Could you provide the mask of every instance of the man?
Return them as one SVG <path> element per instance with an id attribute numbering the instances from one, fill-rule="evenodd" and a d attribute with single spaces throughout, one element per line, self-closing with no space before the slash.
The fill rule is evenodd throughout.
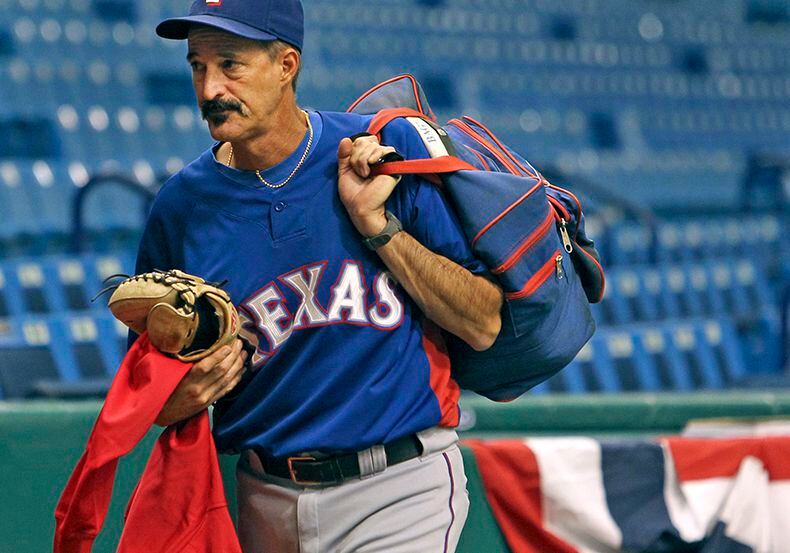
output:
<path id="1" fill-rule="evenodd" d="M 450 377 L 448 359 L 436 324 L 480 350 L 489 347 L 499 333 L 502 294 L 473 255 L 438 189 L 418 178 L 371 177 L 371 166 L 395 148 L 406 157 L 428 157 L 423 145 L 407 122 L 390 124 L 379 143 L 374 137 L 348 138 L 364 132 L 371 118 L 350 114 L 302 111 L 296 103 L 295 84 L 302 60 L 303 14 L 299 0 L 196 0 L 188 17 L 166 20 L 156 28 L 160 37 L 187 40 L 196 98 L 216 144 L 166 183 L 154 204 L 139 250 L 137 272 L 175 267 L 211 280 L 229 280 L 226 288 L 240 311 L 245 337 L 255 350 L 249 357 L 239 341 L 194 365 L 157 418 L 163 426 L 183 420 L 225 397 L 215 410 L 215 435 L 220 451 L 241 453 L 238 470 L 239 536 L 246 552 L 454 551 L 468 510 L 461 456 L 457 448 L 458 388 Z"/>

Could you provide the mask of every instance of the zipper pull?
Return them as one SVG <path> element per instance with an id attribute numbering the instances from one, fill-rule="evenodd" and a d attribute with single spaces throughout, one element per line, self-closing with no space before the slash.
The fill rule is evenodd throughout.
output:
<path id="1" fill-rule="evenodd" d="M 565 251 L 569 254 L 573 252 L 573 246 L 567 228 L 567 223 L 564 218 L 561 218 L 560 231 L 562 241 Z"/>
<path id="2" fill-rule="evenodd" d="M 563 279 L 565 274 L 562 266 L 563 256 L 561 255 L 557 255 L 555 259 L 556 269 L 556 275 L 558 279 Z"/>

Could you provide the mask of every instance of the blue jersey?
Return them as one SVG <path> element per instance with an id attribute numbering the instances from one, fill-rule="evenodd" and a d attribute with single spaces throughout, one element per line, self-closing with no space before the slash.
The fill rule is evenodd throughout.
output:
<path id="1" fill-rule="evenodd" d="M 235 451 L 255 447 L 270 455 L 281 456 L 306 451 L 358 450 L 437 425 L 457 426 L 459 389 L 450 376 L 449 362 L 439 333 L 387 271 L 379 256 L 365 247 L 339 199 L 337 188 L 337 148 L 341 138 L 365 131 L 371 117 L 344 113 L 310 112 L 315 141 L 303 165 L 290 182 L 279 190 L 266 187 L 253 172 L 234 169 L 216 161 L 213 147 L 173 177 L 163 187 L 154 203 L 140 247 L 136 272 L 177 268 L 213 281 L 229 280 L 225 288 L 240 311 L 244 337 L 255 346 L 251 378 L 215 421 L 214 433 L 220 451 Z M 486 269 L 474 258 L 463 234 L 439 189 L 416 176 L 403 178 L 386 205 L 421 244 L 478 274 Z M 400 119 L 387 127 L 381 142 L 393 146 L 407 158 L 429 157 L 413 126 Z M 281 182 L 290 174 L 307 145 L 307 136 L 292 156 L 261 174 L 269 182 Z"/>

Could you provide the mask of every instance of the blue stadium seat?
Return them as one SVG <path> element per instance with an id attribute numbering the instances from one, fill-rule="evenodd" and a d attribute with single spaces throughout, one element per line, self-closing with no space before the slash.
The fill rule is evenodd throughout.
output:
<path id="1" fill-rule="evenodd" d="M 64 347 L 66 338 L 58 333 L 54 333 L 45 319 L 37 318 L 8 319 L 0 323 L 0 386 L 3 396 L 7 399 L 20 399 L 36 395 L 36 388 L 40 380 L 58 381 L 63 380 L 77 381 L 78 375 L 68 363 L 68 347 Z"/>
<path id="2" fill-rule="evenodd" d="M 639 271 L 640 275 L 642 293 L 638 296 L 639 306 L 640 320 L 653 320 L 669 318 L 677 315 L 676 310 L 673 310 L 673 304 L 669 298 L 666 287 L 661 274 L 657 268 L 648 267 L 643 268 Z"/>
<path id="3" fill-rule="evenodd" d="M 41 227 L 35 210 L 29 199 L 25 190 L 29 183 L 24 182 L 22 174 L 17 163 L 9 161 L 0 163 L 0 198 L 8 216 L 7 220 L 13 235 L 25 237 L 34 237 L 41 235 Z"/>
<path id="4" fill-rule="evenodd" d="M 613 288 L 613 295 L 619 299 L 619 313 L 615 320 L 616 323 L 625 323 L 643 319 L 644 304 L 641 300 L 643 293 L 640 280 L 637 271 L 626 268 L 622 268 L 610 276 L 608 284 Z"/>
<path id="5" fill-rule="evenodd" d="M 657 381 L 657 387 L 661 390 L 690 390 L 691 386 L 680 360 L 675 355 L 671 354 L 672 348 L 660 326 L 643 327 L 638 330 L 635 341 L 641 352 L 645 353 L 643 364 L 647 366 L 649 371 L 655 375 L 654 381 Z"/>
<path id="6" fill-rule="evenodd" d="M 679 262 L 689 257 L 683 251 L 683 243 L 682 230 L 679 225 L 671 222 L 662 224 L 657 233 L 658 245 L 657 253 L 659 262 Z"/>
<path id="7" fill-rule="evenodd" d="M 658 374 L 653 365 L 639 338 L 638 333 L 623 331 L 612 331 L 607 334 L 607 344 L 608 350 L 619 379 L 621 387 L 624 391 L 658 391 L 661 387 Z"/>
<path id="8" fill-rule="evenodd" d="M 706 361 L 715 366 L 717 371 L 721 376 L 721 381 L 728 386 L 733 386 L 741 383 L 748 373 L 744 364 L 743 353 L 740 348 L 735 328 L 731 320 L 727 318 L 719 318 L 699 322 L 696 327 L 697 337 L 709 347 L 709 354 L 707 350 L 703 355 L 713 357 Z"/>
<path id="9" fill-rule="evenodd" d="M 699 282 L 693 282 L 691 271 L 687 265 L 674 265 L 665 268 L 664 272 L 664 277 L 670 296 L 670 302 L 674 304 L 677 308 L 677 317 L 683 318 L 698 317 L 704 314 L 704 310 L 699 295 Z"/>
<path id="10" fill-rule="evenodd" d="M 75 365 L 80 376 L 83 380 L 98 379 L 104 379 L 113 376 L 121 358 L 120 352 L 118 348 L 117 333 L 114 323 L 114 319 L 109 315 L 94 317 L 86 315 L 64 315 L 53 319 L 52 324 L 61 326 L 68 336 Z"/>
<path id="11" fill-rule="evenodd" d="M 62 397 L 99 394 L 106 390 L 126 350 L 126 328 L 106 312 L 99 314 L 62 314 L 43 317 L 20 317 L 0 320 L 0 398 L 22 398 L 45 395 Z"/>
<path id="12" fill-rule="evenodd" d="M 113 275 L 120 274 L 125 274 L 130 275 L 134 273 L 135 257 L 135 252 L 125 251 L 113 254 L 92 256 L 84 256 L 86 270 L 89 277 L 87 282 L 89 286 L 92 285 L 96 287 L 94 293 L 102 289 L 105 285 L 103 284 L 105 280 Z"/>
<path id="13" fill-rule="evenodd" d="M 44 268 L 39 261 L 31 261 L 7 262 L 3 264 L 6 281 L 5 289 L 10 313 L 16 316 L 35 314 L 41 315 L 65 309 L 64 303 L 58 293 L 58 289 L 47 285 L 47 279 Z"/>
<path id="14" fill-rule="evenodd" d="M 610 263 L 618 265 L 628 265 L 643 264 L 649 262 L 649 253 L 650 235 L 648 229 L 637 223 L 623 223 L 614 228 L 611 233 L 612 243 L 609 248 L 610 252 L 608 260 Z"/>
<path id="15" fill-rule="evenodd" d="M 65 168 L 62 164 L 52 163 L 42 160 L 36 160 L 29 164 L 20 165 L 20 170 L 23 176 L 24 190 L 31 208 L 37 212 L 38 230 L 40 234 L 38 240 L 44 242 L 40 250 L 45 251 L 57 247 L 63 248 L 66 235 L 71 231 L 71 202 L 76 189 L 72 185 Z"/>
<path id="16" fill-rule="evenodd" d="M 628 303 L 621 292 L 619 273 L 615 270 L 607 271 L 607 284 L 604 291 L 604 295 L 600 303 L 591 305 L 591 308 L 596 322 L 600 325 L 609 325 L 629 322 L 633 320 L 633 314 L 629 309 Z"/>
<path id="17" fill-rule="evenodd" d="M 63 256 L 46 258 L 43 263 L 51 277 L 48 285 L 56 287 L 60 290 L 65 310 L 73 312 L 86 310 L 90 308 L 90 300 L 92 295 L 88 289 L 87 282 L 86 269 L 81 259 Z"/>
<path id="18" fill-rule="evenodd" d="M 594 373 L 593 363 L 595 344 L 588 342 L 577 355 L 573 362 L 546 382 L 546 386 L 550 392 L 557 393 L 583 393 L 587 391 L 588 387 L 585 381 L 589 381 Z"/>
<path id="19" fill-rule="evenodd" d="M 726 312 L 737 318 L 751 319 L 757 316 L 769 305 L 773 303 L 769 298 L 768 286 L 765 278 L 752 260 L 742 259 L 736 262 L 711 262 L 708 269 L 712 275 L 714 284 L 721 292 Z"/>
<path id="20" fill-rule="evenodd" d="M 124 274 L 133 274 L 135 257 L 134 252 L 121 252 L 114 254 L 103 255 L 85 254 L 77 257 L 73 256 L 54 256 L 47 261 L 56 268 L 65 299 L 70 311 L 85 309 L 91 309 L 98 315 L 107 313 L 107 295 L 92 300 L 100 291 L 108 286 L 106 279 L 113 275 Z"/>
<path id="21" fill-rule="evenodd" d="M 571 364 L 547 382 L 548 388 L 553 392 L 583 393 L 588 392 L 599 392 L 612 393 L 621 391 L 622 386 L 610 353 L 608 340 L 609 334 L 605 332 L 599 332 L 585 345 Z"/>
<path id="22" fill-rule="evenodd" d="M 690 377 L 692 389 L 718 389 L 723 387 L 722 377 L 713 363 L 708 345 L 704 338 L 698 335 L 695 326 L 685 323 L 668 326 L 667 330 L 674 348 L 675 353 L 681 360 Z"/>

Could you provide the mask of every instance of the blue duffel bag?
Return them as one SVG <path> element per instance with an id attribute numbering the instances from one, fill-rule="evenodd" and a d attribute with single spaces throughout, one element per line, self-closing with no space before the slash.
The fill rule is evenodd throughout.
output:
<path id="1" fill-rule="evenodd" d="M 454 378 L 461 387 L 498 401 L 511 401 L 569 364 L 596 330 L 589 305 L 602 299 L 604 288 L 604 274 L 593 242 L 585 233 L 582 206 L 574 194 L 551 184 L 522 157 L 506 146 L 483 125 L 469 117 L 451 120 L 443 126 L 438 125 L 419 84 L 411 75 L 401 75 L 374 87 L 353 104 L 349 111 L 375 115 L 367 132 L 377 136 L 395 118 L 404 118 L 416 128 L 431 155 L 431 159 L 390 161 L 377 168 L 378 174 L 418 174 L 442 187 L 460 221 L 475 255 L 487 265 L 505 293 L 502 329 L 492 348 L 479 353 L 451 334 L 445 333 Z"/>

